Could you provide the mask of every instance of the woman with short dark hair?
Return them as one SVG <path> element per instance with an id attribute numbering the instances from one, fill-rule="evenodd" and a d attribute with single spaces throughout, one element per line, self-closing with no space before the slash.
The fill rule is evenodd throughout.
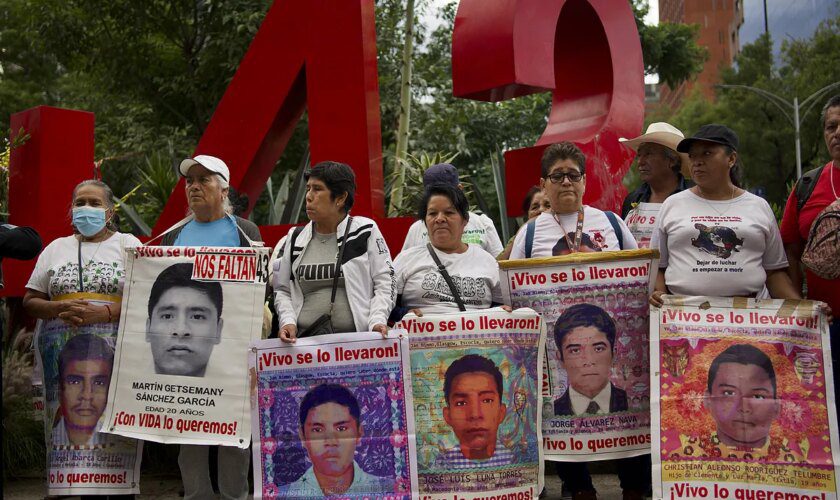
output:
<path id="1" fill-rule="evenodd" d="M 282 256 L 275 264 L 273 276 L 276 309 L 280 318 L 280 338 L 287 342 L 293 342 L 328 314 L 333 332 L 377 331 L 383 335 L 387 334 L 387 318 L 394 305 L 396 294 L 392 279 L 393 267 L 386 243 L 374 221 L 361 216 L 350 216 L 349 212 L 353 204 L 356 186 L 354 173 L 348 165 L 336 162 L 321 162 L 306 172 L 306 212 L 310 222 L 302 227 L 293 228 L 286 239 Z M 334 280 L 337 270 L 339 278 Z"/>
<path id="2" fill-rule="evenodd" d="M 462 234 L 469 218 L 467 199 L 461 190 L 444 184 L 436 184 L 427 188 L 418 208 L 418 219 L 425 222 L 430 241 L 426 246 L 413 247 L 403 251 L 395 260 L 396 280 L 399 310 L 392 319 L 396 320 L 409 309 L 420 317 L 424 313 L 443 313 L 464 310 L 485 309 L 502 302 L 498 265 L 494 257 L 480 247 L 462 242 Z M 449 281 L 440 270 L 440 264 L 444 267 L 450 279 Z M 454 292 L 448 281 L 455 287 Z"/>
<path id="3" fill-rule="evenodd" d="M 541 213 L 517 233 L 510 257 L 514 259 L 563 255 L 579 252 L 613 251 L 637 248 L 636 240 L 622 220 L 615 214 L 583 204 L 586 182 L 586 157 L 574 143 L 561 142 L 547 146 L 541 159 L 541 186 L 550 203 L 551 209 Z"/>

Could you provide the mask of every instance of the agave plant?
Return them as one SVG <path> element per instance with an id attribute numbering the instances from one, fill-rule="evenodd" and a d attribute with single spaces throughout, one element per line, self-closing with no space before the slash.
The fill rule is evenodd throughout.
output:
<path id="1" fill-rule="evenodd" d="M 416 156 L 408 154 L 406 159 L 396 159 L 402 166 L 404 173 L 404 184 L 402 188 L 402 196 L 400 200 L 393 200 L 389 216 L 413 216 L 423 193 L 423 175 L 431 166 L 441 163 L 451 163 L 457 157 L 458 153 L 449 154 L 441 152 L 430 154 L 424 152 Z M 399 180 L 399 169 L 395 169 L 386 177 L 386 192 L 393 194 L 395 185 Z M 469 184 L 464 181 L 465 192 L 469 196 Z M 466 179 L 467 176 L 462 175 L 461 179 Z"/>

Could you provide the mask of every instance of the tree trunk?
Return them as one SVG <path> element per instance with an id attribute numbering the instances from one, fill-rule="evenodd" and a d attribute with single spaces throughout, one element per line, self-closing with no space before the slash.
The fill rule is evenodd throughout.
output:
<path id="1" fill-rule="evenodd" d="M 407 0 L 406 9 L 405 40 L 403 54 L 403 64 L 401 74 L 400 99 L 400 109 L 398 125 L 397 140 L 395 150 L 395 166 L 396 176 L 392 188 L 388 210 L 388 214 L 392 216 L 396 214 L 398 208 L 403 204 L 403 187 L 405 183 L 405 167 L 401 161 L 405 159 L 407 153 L 410 119 L 411 97 L 411 81 L 413 48 L 414 0 Z"/>

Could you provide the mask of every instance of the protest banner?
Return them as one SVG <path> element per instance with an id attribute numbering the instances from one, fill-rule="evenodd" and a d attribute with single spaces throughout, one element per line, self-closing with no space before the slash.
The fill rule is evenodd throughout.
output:
<path id="1" fill-rule="evenodd" d="M 837 468 L 838 439 L 827 320 L 810 301 L 759 300 L 755 299 L 663 296 L 665 304 L 661 309 L 651 308 L 651 356 L 654 371 L 652 383 L 653 473 L 654 497 L 671 499 L 704 498 L 747 500 L 838 499 Z"/>
<path id="2" fill-rule="evenodd" d="M 250 419 L 248 399 L 247 355 L 251 340 L 259 339 L 261 333 L 269 248 L 193 247 L 138 247 L 128 251 L 127 274 L 113 376 L 106 414 L 105 432 L 165 443 L 222 445 L 246 448 L 250 445 Z"/>
<path id="3" fill-rule="evenodd" d="M 109 394 L 109 380 L 112 376 L 117 327 L 116 323 L 99 323 L 74 327 L 57 318 L 38 322 L 36 337 L 39 377 L 43 384 L 32 387 L 42 387 L 47 467 L 47 495 L 81 495 L 138 494 L 143 442 L 103 433 L 103 414 Z M 84 292 L 59 295 L 55 300 L 81 299 L 95 305 L 108 304 L 118 308 L 118 297 Z"/>
<path id="4" fill-rule="evenodd" d="M 537 498 L 543 486 L 543 466 L 540 443 L 540 412 L 539 389 L 544 324 L 534 311 L 525 309 L 511 313 L 498 309 L 438 315 L 407 316 L 395 326 L 407 331 L 410 339 L 413 398 L 418 455 L 419 492 L 422 499 L 452 499 L 493 498 L 526 499 Z"/>
<path id="5" fill-rule="evenodd" d="M 645 249 L 650 247 L 650 243 L 658 214 L 662 204 L 660 203 L 653 203 L 641 202 L 634 205 L 632 209 L 628 212 L 625 222 L 629 230 L 636 240 L 639 248 Z"/>
<path id="6" fill-rule="evenodd" d="M 650 451 L 648 312 L 648 297 L 654 283 L 658 252 L 654 250 L 630 250 L 615 252 L 574 253 L 562 256 L 500 262 L 503 294 L 514 308 L 529 307 L 540 313 L 547 327 L 544 367 L 542 417 L 543 449 L 546 459 L 561 461 L 595 461 L 640 455 Z"/>
<path id="7" fill-rule="evenodd" d="M 392 331 L 384 340 L 379 333 L 353 333 L 326 335 L 298 339 L 294 345 L 274 339 L 255 342 L 250 352 L 251 390 L 255 498 L 311 499 L 316 498 L 411 498 L 417 491 L 413 416 L 407 338 Z"/>

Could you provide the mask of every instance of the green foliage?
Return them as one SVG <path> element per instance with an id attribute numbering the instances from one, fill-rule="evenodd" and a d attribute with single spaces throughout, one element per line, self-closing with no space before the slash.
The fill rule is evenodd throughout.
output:
<path id="1" fill-rule="evenodd" d="M 96 157 L 113 159 L 105 163 L 104 177 L 120 198 L 140 186 L 128 199 L 148 224 L 154 224 L 169 181 L 149 163 L 165 164 L 154 157 L 164 150 L 172 161 L 188 156 L 193 150 L 272 1 L 268 0 L 112 0 L 105 2 L 94 0 L 5 0 L 0 15 L 0 110 L 19 110 L 41 104 L 88 110 L 96 114 Z M 430 7 L 428 0 L 418 0 L 412 90 L 412 119 L 408 151 L 418 157 L 422 151 L 457 151 L 457 167 L 472 177 L 494 211 L 497 206 L 489 160 L 495 151 L 532 145 L 545 127 L 552 96 L 544 93 L 495 104 L 457 99 L 452 96 L 450 51 L 456 6 L 454 0 L 442 10 L 442 20 L 432 32 L 422 21 Z M 399 109 L 400 70 L 406 18 L 405 0 L 375 0 L 383 153 L 386 158 L 393 156 Z M 660 72 L 666 81 L 688 79 L 698 67 L 699 48 L 694 44 L 692 31 L 683 27 L 648 28 L 641 24 L 644 6 L 637 0 L 633 3 L 648 70 Z M 284 155 L 272 175 L 272 186 L 280 185 L 289 172 L 295 171 L 306 150 L 307 124 L 305 115 L 290 139 Z M 264 192 L 256 202 L 253 219 L 262 224 L 275 215 L 277 197 Z M 0 127 L 8 127 L 8 115 L 0 116 Z M 394 162 L 386 162 L 386 176 Z"/>
<path id="2" fill-rule="evenodd" d="M 4 457 L 14 457 L 14 459 L 5 461 L 3 469 L 4 478 L 17 476 L 23 473 L 42 469 L 44 465 L 44 431 L 43 422 L 34 418 L 31 377 L 33 368 L 33 354 L 31 348 L 33 333 L 20 330 L 3 351 L 2 372 L 3 400 L 3 417 L 2 424 Z M 1 302 L 0 306 L 5 307 Z"/>
<path id="3" fill-rule="evenodd" d="M 423 153 L 416 156 L 409 154 L 406 159 L 397 159 L 405 170 L 404 179 L 405 183 L 402 201 L 394 207 L 395 211 L 391 216 L 414 216 L 423 193 L 423 176 L 426 170 L 435 164 L 444 163 L 452 163 L 458 155 L 458 153 L 449 154 L 438 152 L 433 154 Z M 386 192 L 390 192 L 393 185 L 399 178 L 395 169 L 386 178 Z M 465 186 L 465 192 L 469 191 Z"/>
<path id="4" fill-rule="evenodd" d="M 2 140 L 3 148 L 0 152 L 0 220 L 7 220 L 9 213 L 8 205 L 9 185 L 9 166 L 11 151 L 16 148 L 21 146 L 30 139 L 30 135 L 21 127 L 10 142 L 11 130 Z"/>
<path id="5" fill-rule="evenodd" d="M 752 91 L 720 88 L 717 93 L 717 102 L 708 102 L 698 91 L 688 97 L 677 111 L 667 120 L 687 133 L 692 133 L 701 125 L 709 123 L 724 123 L 739 133 L 740 143 L 739 156 L 744 169 L 744 180 L 747 187 L 764 187 L 769 201 L 783 206 L 789 192 L 788 185 L 796 180 L 794 126 L 776 105 Z M 772 54 L 772 40 L 764 35 L 754 43 L 744 46 L 737 60 L 737 67 L 723 71 L 723 84 L 750 86 L 773 93 L 792 103 L 794 96 L 798 96 L 800 102 L 827 85 L 840 81 L 840 28 L 840 17 L 824 21 L 810 39 L 783 41 L 780 61 L 774 65 Z M 822 125 L 819 120 L 819 111 L 830 95 L 840 94 L 840 88 L 814 98 L 812 107 L 803 107 L 800 114 L 801 133 L 802 172 L 823 164 L 829 159 L 822 134 Z M 786 110 L 792 115 L 792 109 L 789 105 Z"/>
<path id="6" fill-rule="evenodd" d="M 658 74 L 660 81 L 674 88 L 701 71 L 704 63 L 708 57 L 708 50 L 696 44 L 699 29 L 699 25 L 688 25 L 663 22 L 655 26 L 646 25 L 643 20 L 649 9 L 647 0 L 631 0 L 642 48 L 646 74 Z"/>

